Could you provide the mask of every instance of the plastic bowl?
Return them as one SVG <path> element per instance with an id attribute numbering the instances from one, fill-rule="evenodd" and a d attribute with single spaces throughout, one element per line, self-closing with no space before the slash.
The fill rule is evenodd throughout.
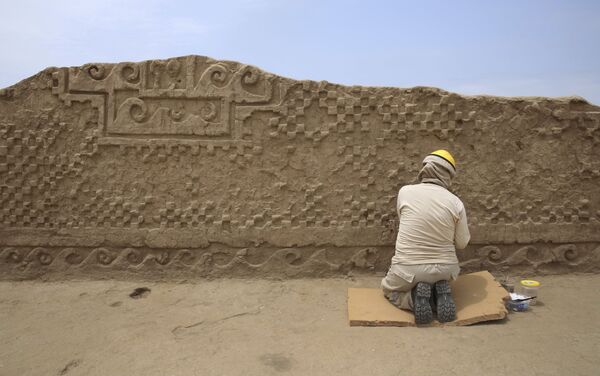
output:
<path id="1" fill-rule="evenodd" d="M 519 301 L 509 300 L 506 305 L 508 309 L 512 311 L 519 312 L 526 311 L 529 307 L 529 301 Z"/>
<path id="2" fill-rule="evenodd" d="M 521 295 L 517 293 L 510 293 L 510 299 L 506 301 L 506 306 L 509 310 L 513 311 L 518 312 L 526 311 L 529 307 L 530 303 L 530 301 L 527 296 Z M 527 299 L 528 300 L 523 300 L 523 299 Z"/>

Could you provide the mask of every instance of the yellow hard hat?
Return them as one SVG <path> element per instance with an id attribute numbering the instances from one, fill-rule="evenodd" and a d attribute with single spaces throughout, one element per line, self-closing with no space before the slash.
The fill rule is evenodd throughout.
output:
<path id="1" fill-rule="evenodd" d="M 430 153 L 430 155 L 434 155 L 442 158 L 451 164 L 454 169 L 456 169 L 456 164 L 455 160 L 451 154 L 447 151 L 442 149 Z"/>

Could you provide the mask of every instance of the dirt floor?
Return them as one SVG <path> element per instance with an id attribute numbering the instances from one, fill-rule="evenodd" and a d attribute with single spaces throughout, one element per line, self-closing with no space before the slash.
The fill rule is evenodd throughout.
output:
<path id="1" fill-rule="evenodd" d="M 200 375 L 490 375 L 597 375 L 600 367 L 600 274 L 540 277 L 544 285 L 540 304 L 528 312 L 510 314 L 506 321 L 467 327 L 428 328 L 387 328 L 349 327 L 347 322 L 346 291 L 347 287 L 375 287 L 380 282 L 378 278 L 270 281 L 258 280 L 218 280 L 193 283 L 142 283 L 110 281 L 0 283 L 0 376 L 51 375 L 151 376 Z M 146 285 L 152 291 L 144 297 L 133 299 L 128 296 L 135 288 Z"/>

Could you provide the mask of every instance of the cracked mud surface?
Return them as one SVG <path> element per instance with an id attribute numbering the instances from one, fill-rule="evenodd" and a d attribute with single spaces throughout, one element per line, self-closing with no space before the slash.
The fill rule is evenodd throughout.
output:
<path id="1" fill-rule="evenodd" d="M 595 375 L 599 366 L 600 340 L 600 303 L 597 298 L 600 275 L 540 276 L 543 284 L 539 303 L 530 312 L 511 314 L 505 322 L 454 328 L 365 328 L 347 326 L 346 288 L 351 287 L 376 287 L 380 278 L 295 280 L 289 281 L 240 280 L 219 280 L 196 283 L 143 283 L 153 292 L 144 299 L 130 299 L 128 295 L 141 284 L 137 282 L 97 281 L 54 283 L 24 282 L 0 282 L 0 376 L 70 375 L 122 375 L 333 375 L 429 375 L 433 374 L 488 375 L 523 374 L 564 375 Z"/>

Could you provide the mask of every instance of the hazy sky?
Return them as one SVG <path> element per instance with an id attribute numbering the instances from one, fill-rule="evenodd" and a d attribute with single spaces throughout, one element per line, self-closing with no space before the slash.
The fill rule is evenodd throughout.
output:
<path id="1" fill-rule="evenodd" d="M 600 1 L 567 0 L 437 1 L 328 1 L 244 0 L 184 1 L 134 0 L 128 1 L 0 0 L 0 87 L 9 86 L 49 66 L 68 66 L 94 62 L 134 61 L 194 54 L 244 62 L 277 74 L 298 79 L 326 80 L 337 83 L 382 86 L 433 86 L 465 94 L 566 96 L 579 94 L 595 104 L 600 104 Z"/>

